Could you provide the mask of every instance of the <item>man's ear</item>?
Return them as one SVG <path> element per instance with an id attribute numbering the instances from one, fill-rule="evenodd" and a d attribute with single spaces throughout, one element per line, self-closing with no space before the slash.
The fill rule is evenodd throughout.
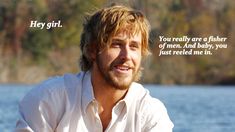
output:
<path id="1" fill-rule="evenodd" d="M 96 60 L 96 50 L 94 50 L 90 52 L 91 54 L 91 58 L 92 60 Z"/>
<path id="2" fill-rule="evenodd" d="M 96 60 L 97 50 L 96 44 L 92 43 L 91 47 L 89 49 L 90 55 L 92 56 L 90 56 L 92 60 Z"/>

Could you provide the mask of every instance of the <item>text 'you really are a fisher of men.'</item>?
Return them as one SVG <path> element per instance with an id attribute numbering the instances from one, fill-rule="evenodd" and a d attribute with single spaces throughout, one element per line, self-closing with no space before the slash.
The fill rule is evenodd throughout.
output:
<path id="1" fill-rule="evenodd" d="M 178 37 L 173 37 L 159 36 L 159 40 L 160 44 L 158 45 L 159 49 L 160 47 L 159 56 L 176 55 L 212 55 L 215 50 L 223 49 L 227 48 L 227 44 L 226 42 L 227 38 L 225 37 L 216 36 L 200 37 L 190 37 L 186 36 Z"/>

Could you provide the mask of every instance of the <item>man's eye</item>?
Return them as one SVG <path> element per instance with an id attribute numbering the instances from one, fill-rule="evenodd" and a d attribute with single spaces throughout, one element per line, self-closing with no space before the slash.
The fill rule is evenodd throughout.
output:
<path id="1" fill-rule="evenodd" d="M 135 50 L 139 48 L 139 45 L 137 44 L 132 44 L 131 43 L 130 48 Z"/>
<path id="2" fill-rule="evenodd" d="M 115 48 L 119 48 L 121 44 L 119 43 L 114 42 L 114 43 L 111 44 L 111 47 Z"/>

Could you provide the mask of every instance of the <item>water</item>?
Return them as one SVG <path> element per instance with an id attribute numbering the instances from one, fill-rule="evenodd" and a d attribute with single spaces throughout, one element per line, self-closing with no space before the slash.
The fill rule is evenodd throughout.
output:
<path id="1" fill-rule="evenodd" d="M 171 120 L 175 123 L 174 132 L 235 132 L 235 87 L 220 87 L 190 86 L 167 86 L 145 85 L 150 91 L 151 95 L 160 99 L 164 103 L 168 110 Z M 29 91 L 32 86 L 18 85 L 0 85 L 0 132 L 11 132 L 15 126 L 16 121 L 18 117 L 18 102 L 20 101 L 27 91 Z"/>
<path id="2" fill-rule="evenodd" d="M 222 87 L 216 86 L 218 87 L 200 86 L 186 86 L 182 87 L 172 86 L 171 87 L 167 86 L 159 86 L 162 88 L 157 88 L 153 85 L 148 85 L 149 90 L 150 90 L 152 95 L 158 98 L 163 101 L 167 108 L 170 116 L 175 125 L 174 132 L 235 132 L 235 87 Z"/>
<path id="3" fill-rule="evenodd" d="M 18 104 L 19 102 L 25 94 L 32 86 L 20 85 L 0 85 L 0 131 L 3 132 L 11 132 L 13 129 L 15 125 L 16 121 L 18 117 Z"/>

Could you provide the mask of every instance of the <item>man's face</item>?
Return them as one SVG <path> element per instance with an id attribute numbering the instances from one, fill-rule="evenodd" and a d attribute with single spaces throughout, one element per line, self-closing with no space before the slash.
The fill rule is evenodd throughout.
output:
<path id="1" fill-rule="evenodd" d="M 99 72 L 105 81 L 110 85 L 116 88 L 117 89 L 125 89 L 129 88 L 130 84 L 139 76 L 141 60 L 141 34 L 139 33 L 132 35 L 126 32 L 121 32 L 117 34 L 112 38 L 111 39 L 111 44 L 101 52 L 97 54 L 96 61 L 96 62 Z"/>

